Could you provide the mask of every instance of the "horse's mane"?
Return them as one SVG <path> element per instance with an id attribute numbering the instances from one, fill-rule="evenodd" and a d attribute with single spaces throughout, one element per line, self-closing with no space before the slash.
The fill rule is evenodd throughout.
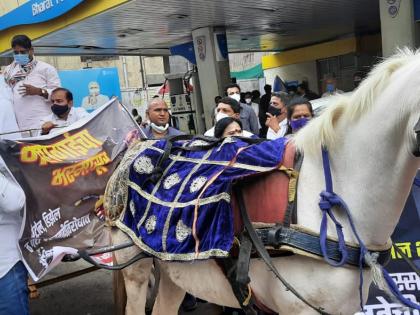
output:
<path id="1" fill-rule="evenodd" d="M 390 78 L 394 72 L 419 56 L 419 53 L 406 48 L 399 51 L 394 55 L 384 60 L 373 68 L 366 79 L 360 85 L 351 95 L 342 95 L 335 98 L 336 103 L 327 107 L 323 113 L 317 118 L 313 120 L 295 136 L 294 141 L 298 150 L 308 153 L 313 153 L 319 151 L 322 145 L 330 148 L 334 147 L 336 140 L 335 125 L 339 119 L 345 119 L 349 122 L 357 120 L 364 114 L 372 108 L 375 102 L 374 101 L 379 94 L 385 90 L 390 83 Z"/>

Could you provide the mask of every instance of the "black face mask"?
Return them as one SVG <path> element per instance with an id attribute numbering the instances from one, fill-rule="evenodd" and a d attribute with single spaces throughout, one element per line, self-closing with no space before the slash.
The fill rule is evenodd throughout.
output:
<path id="1" fill-rule="evenodd" d="M 55 104 L 54 103 L 51 107 L 52 112 L 57 116 L 61 116 L 68 112 L 69 108 L 68 104 L 64 106 L 59 105 Z"/>
<path id="2" fill-rule="evenodd" d="M 268 108 L 267 112 L 274 116 L 280 116 L 282 114 L 282 110 L 278 108 L 271 105 Z"/>

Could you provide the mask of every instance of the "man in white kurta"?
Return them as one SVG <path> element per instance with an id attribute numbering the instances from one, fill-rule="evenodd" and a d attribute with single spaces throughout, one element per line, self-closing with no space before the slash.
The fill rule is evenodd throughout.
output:
<path id="1" fill-rule="evenodd" d="M 51 112 L 50 108 L 51 104 L 50 99 L 51 91 L 60 86 L 61 84 L 57 71 L 54 67 L 44 62 L 34 59 L 34 51 L 30 39 L 24 35 L 16 35 L 12 40 L 12 47 L 14 54 L 14 61 L 5 69 L 4 73 L 5 81 L 12 90 L 12 101 L 18 125 L 20 130 L 34 129 L 39 127 L 40 120 Z"/>

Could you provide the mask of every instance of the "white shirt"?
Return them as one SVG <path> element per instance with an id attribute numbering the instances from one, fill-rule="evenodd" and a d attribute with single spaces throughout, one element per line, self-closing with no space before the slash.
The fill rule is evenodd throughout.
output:
<path id="1" fill-rule="evenodd" d="M 21 259 L 20 252 L 18 248 L 18 242 L 22 221 L 22 217 L 20 212 L 23 208 L 25 200 L 25 196 L 23 191 L 10 174 L 10 173 L 0 156 L 0 248 L 0 279 Z M 8 132 L 18 130 L 12 103 L 12 93 L 10 88 L 6 85 L 2 76 L 0 76 L 0 133 Z M 20 133 L 2 136 L 1 138 L 10 139 L 20 137 Z"/>
<path id="2" fill-rule="evenodd" d="M 20 234 L 20 230 L 22 223 L 22 219 L 21 210 L 23 209 L 25 201 L 25 194 L 18 184 L 12 176 L 1 158 L 0 159 L 0 241 L 0 279 L 22 258 L 18 247 L 18 241 Z"/>
<path id="3" fill-rule="evenodd" d="M 204 134 L 204 136 L 210 137 L 214 137 L 215 128 L 213 126 L 211 129 L 207 130 Z M 251 138 L 256 136 L 252 133 L 246 130 L 243 130 L 242 132 L 242 136 L 247 138 Z"/>
<path id="4" fill-rule="evenodd" d="M 286 133 L 288 128 L 288 123 L 287 119 L 283 119 L 279 124 L 280 129 L 276 133 L 273 129 L 269 128 L 267 134 L 267 139 L 272 140 L 280 138 L 285 136 Z"/>
<path id="5" fill-rule="evenodd" d="M 99 94 L 101 95 L 93 96 L 85 96 L 82 101 L 82 107 L 87 110 L 91 111 L 96 109 L 103 105 L 109 101 L 109 97 L 105 95 Z"/>
<path id="6" fill-rule="evenodd" d="M 327 92 L 323 93 L 321 97 L 322 97 L 322 98 L 331 96 L 339 94 L 343 94 L 344 92 L 344 91 L 337 89 L 333 92 Z"/>
<path id="7" fill-rule="evenodd" d="M 33 86 L 47 90 L 49 95 L 51 95 L 52 90 L 61 86 L 61 83 L 56 70 L 54 67 L 44 62 L 38 60 L 36 66 L 24 80 L 18 82 L 13 88 L 13 105 L 18 125 L 20 130 L 33 129 L 38 128 L 41 119 L 51 113 L 51 102 L 43 97 L 37 95 L 23 96 L 19 93 L 19 89 L 25 84 L 33 85 Z M 11 65 L 10 65 L 5 69 L 5 73 Z"/>
<path id="8" fill-rule="evenodd" d="M 11 88 L 4 82 L 4 77 L 0 75 L 0 133 L 6 133 L 16 131 L 20 130 L 19 129 L 17 124 L 12 101 L 13 96 Z M 0 136 L 0 138 L 7 139 L 15 139 L 20 138 L 20 133 L 7 134 L 9 135 Z"/>
<path id="9" fill-rule="evenodd" d="M 75 107 L 71 107 L 70 111 L 67 117 L 67 119 L 63 119 L 57 116 L 53 113 L 45 117 L 41 120 L 40 126 L 38 126 L 38 128 L 47 122 L 51 122 L 59 127 L 67 127 L 85 117 L 89 115 L 89 114 L 85 109 L 80 107 L 76 108 Z M 59 132 L 59 129 L 56 129 L 55 132 Z"/>

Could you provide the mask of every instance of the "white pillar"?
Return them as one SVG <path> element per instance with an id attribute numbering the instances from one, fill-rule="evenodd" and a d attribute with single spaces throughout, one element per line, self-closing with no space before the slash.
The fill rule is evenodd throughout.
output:
<path id="1" fill-rule="evenodd" d="M 380 12 L 383 56 L 387 57 L 393 54 L 397 48 L 401 48 L 406 47 L 415 48 L 415 26 L 413 6 L 413 0 L 397 0 L 393 1 L 387 0 L 380 0 Z"/>
<path id="2" fill-rule="evenodd" d="M 206 127 L 208 130 L 212 125 L 212 120 L 211 118 L 215 108 L 214 99 L 217 95 L 223 96 L 223 88 L 230 82 L 229 61 L 227 60 L 223 60 L 220 56 L 219 48 L 215 39 L 215 33 L 213 27 L 204 27 L 206 28 L 195 29 L 192 33 L 196 58 L 199 78 L 201 90 Z"/>

